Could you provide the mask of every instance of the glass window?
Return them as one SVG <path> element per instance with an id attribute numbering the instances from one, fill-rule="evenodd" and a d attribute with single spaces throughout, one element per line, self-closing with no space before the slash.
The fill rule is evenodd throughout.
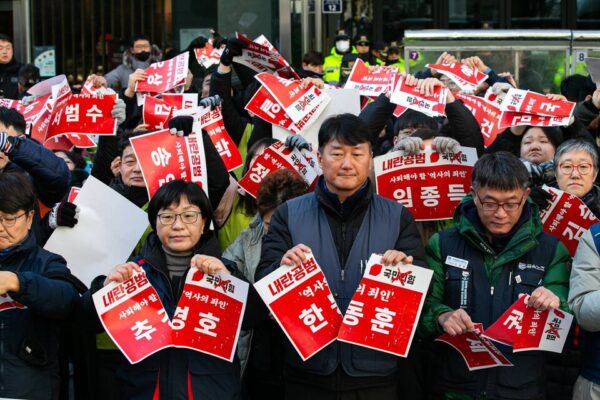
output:
<path id="1" fill-rule="evenodd" d="M 561 0 L 511 0 L 511 28 L 518 28 L 542 29 L 546 28 L 561 28 Z"/>
<path id="2" fill-rule="evenodd" d="M 465 29 L 472 28 L 498 28 L 499 18 L 499 2 L 492 0 L 449 0 L 449 28 L 461 28 Z"/>
<path id="3" fill-rule="evenodd" d="M 576 29 L 598 29 L 600 26 L 600 1 L 596 0 L 577 0 L 577 14 Z"/>
<path id="4" fill-rule="evenodd" d="M 433 28 L 433 0 L 382 0 L 383 28 L 383 39 L 388 42 L 401 40 L 405 30 Z"/>

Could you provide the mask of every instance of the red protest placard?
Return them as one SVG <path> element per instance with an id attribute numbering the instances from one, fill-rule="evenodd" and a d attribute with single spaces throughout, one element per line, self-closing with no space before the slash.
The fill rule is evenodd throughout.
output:
<path id="1" fill-rule="evenodd" d="M 529 351 L 534 350 L 547 351 L 561 353 L 567 338 L 573 319 L 573 315 L 563 311 L 555 309 L 540 311 L 528 307 L 523 315 L 522 328 L 516 337 L 513 346 L 513 352 Z"/>
<path id="2" fill-rule="evenodd" d="M 70 189 L 67 200 L 67 202 L 73 203 L 81 190 L 82 189 L 74 186 Z"/>
<path id="3" fill-rule="evenodd" d="M 143 116 L 143 123 L 148 125 L 148 130 L 157 130 L 166 129 L 168 126 L 168 122 L 172 117 L 172 113 L 173 107 L 160 99 L 149 95 L 144 97 Z"/>
<path id="4" fill-rule="evenodd" d="M 368 66 L 361 59 L 357 59 L 355 63 L 344 87 L 346 89 L 358 89 L 361 96 L 377 96 L 382 93 L 387 93 L 391 92 L 394 82 L 394 78 L 398 72 L 397 68 L 389 67 L 377 67 L 370 71 Z"/>
<path id="5" fill-rule="evenodd" d="M 161 93 L 161 100 L 165 103 L 170 106 L 175 110 L 190 109 L 198 106 L 198 93 Z"/>
<path id="6" fill-rule="evenodd" d="M 177 306 L 171 325 L 173 332 L 173 344 L 177 347 L 183 347 L 202 352 L 232 362 L 234 357 L 245 308 L 249 284 L 232 276 L 223 274 L 215 275 L 206 274 L 195 268 L 188 272 L 182 294 Z"/>
<path id="7" fill-rule="evenodd" d="M 220 62 L 220 58 L 222 54 L 223 50 L 214 48 L 212 40 L 208 40 L 203 48 L 195 48 L 194 51 L 197 62 L 205 68 L 207 69 L 214 65 L 218 65 Z"/>
<path id="8" fill-rule="evenodd" d="M 500 116 L 499 127 L 503 129 L 514 126 L 538 126 L 542 127 L 561 126 L 568 126 L 571 117 L 553 117 L 536 115 L 524 113 L 507 111 L 503 111 Z"/>
<path id="9" fill-rule="evenodd" d="M 487 80 L 489 76 L 475 68 L 471 67 L 465 64 L 457 63 L 450 64 L 427 64 L 426 67 L 435 69 L 449 78 L 463 91 L 473 91 L 478 86 Z"/>
<path id="10" fill-rule="evenodd" d="M 478 96 L 468 95 L 457 93 L 453 95 L 458 99 L 462 101 L 465 106 L 469 109 L 479 124 L 484 140 L 484 146 L 487 147 L 493 143 L 497 135 L 501 133 L 505 128 L 500 127 L 500 118 L 501 112 L 495 103 L 489 102 Z"/>
<path id="11" fill-rule="evenodd" d="M 212 142 L 222 159 L 228 171 L 231 171 L 243 165 L 242 157 L 235 143 L 226 130 L 222 116 L 220 107 L 217 107 L 212 110 L 208 107 L 198 118 L 199 124 L 208 134 Z"/>
<path id="12" fill-rule="evenodd" d="M 481 333 L 483 330 L 482 324 L 476 322 L 474 330 L 461 335 L 451 336 L 446 333 L 434 340 L 449 344 L 460 353 L 468 367 L 469 371 L 473 371 L 487 368 L 505 366 L 512 366 L 512 364 L 487 338 L 483 337 Z"/>
<path id="13" fill-rule="evenodd" d="M 161 93 L 165 92 L 176 87 L 184 84 L 188 69 L 189 53 L 185 52 L 169 60 L 165 61 L 161 61 L 150 65 L 145 71 L 148 75 L 145 80 L 136 82 L 135 92 Z"/>
<path id="14" fill-rule="evenodd" d="M 300 76 L 296 72 L 277 50 L 263 34 L 262 34 L 254 40 L 254 42 L 267 47 L 271 52 L 275 52 L 279 55 L 278 60 L 279 64 L 284 66 L 274 72 L 275 74 L 283 78 L 290 79 L 300 79 Z"/>
<path id="15" fill-rule="evenodd" d="M 297 134 L 313 123 L 326 105 L 320 105 L 309 112 L 303 119 L 295 123 L 291 119 L 273 97 L 266 88 L 261 86 L 248 103 L 245 108 L 249 111 L 253 113 L 258 117 L 272 124 L 277 125 L 289 130 L 292 133 Z"/>
<path id="16" fill-rule="evenodd" d="M 381 256 L 373 254 L 370 258 L 364 275 L 347 309 L 338 333 L 338 340 L 404 357 L 408 354 L 431 279 L 433 271 L 412 265 L 400 264 L 396 266 L 381 266 Z"/>
<path id="17" fill-rule="evenodd" d="M 97 292 L 93 296 L 94 305 L 106 332 L 127 358 L 133 365 L 160 350 L 171 346 L 171 330 L 168 317 L 156 291 L 149 282 L 144 272 L 139 272 L 129 279 L 121 283 L 112 282 Z"/>
<path id="18" fill-rule="evenodd" d="M 523 295 L 504 312 L 494 323 L 487 328 L 483 334 L 485 337 L 508 346 L 512 346 L 518 334 L 522 329 L 522 320 L 527 308 L 528 296 Z"/>
<path id="19" fill-rule="evenodd" d="M 40 116 L 44 110 L 46 102 L 50 101 L 51 94 L 47 94 L 36 98 L 25 106 L 20 101 L 16 108 L 18 112 L 22 114 L 26 122 L 26 130 L 31 133 L 32 127 Z M 39 136 L 35 139 L 39 141 Z"/>
<path id="20" fill-rule="evenodd" d="M 544 231 L 558 238 L 567 248 L 572 257 L 574 255 L 581 237 L 591 226 L 599 221 L 587 206 L 576 196 L 563 191 L 546 186 L 542 188 L 552 195 L 551 204 L 545 209 L 540 211 L 540 218 L 543 224 Z"/>
<path id="21" fill-rule="evenodd" d="M 311 121 L 315 120 L 329 102 L 331 98 L 310 83 L 304 85 L 299 81 L 289 80 L 266 73 L 261 73 L 254 76 L 269 92 L 290 118 L 296 123 L 302 120 L 308 115 L 312 113 Z M 319 111 L 315 112 L 318 106 Z"/>
<path id="22" fill-rule="evenodd" d="M 111 113 L 117 98 L 117 95 L 73 95 L 56 114 L 48 127 L 46 135 L 46 140 L 62 135 L 104 135 L 111 136 L 116 134 L 117 124 L 117 120 L 112 117 Z"/>
<path id="23" fill-rule="evenodd" d="M 313 188 L 318 178 L 318 174 L 311 166 L 311 161 L 307 160 L 297 149 L 290 150 L 281 142 L 276 142 L 265 150 L 255 161 L 250 167 L 247 173 L 240 180 L 238 185 L 255 198 L 260 185 L 264 179 L 269 173 L 278 169 L 285 168 L 295 172 L 306 181 L 309 187 Z"/>
<path id="24" fill-rule="evenodd" d="M 455 208 L 463 197 L 470 191 L 471 175 L 477 156 L 475 148 L 461 147 L 457 153 L 438 153 L 428 148 L 417 155 L 409 156 L 404 156 L 402 152 L 393 152 L 374 158 L 377 194 L 398 202 L 406 206 L 417 221 L 447 219 L 452 218 Z"/>
<path id="25" fill-rule="evenodd" d="M 399 78 L 393 90 L 390 101 L 398 105 L 423 113 L 432 117 L 445 116 L 446 95 L 447 95 L 448 88 L 440 86 L 436 86 L 434 89 L 434 95 L 426 96 L 420 93 L 416 90 L 416 86 L 410 86 L 406 84 L 403 78 Z"/>
<path id="26" fill-rule="evenodd" d="M 20 103 L 19 100 L 15 100 L 3 98 L 0 98 L 0 107 L 3 107 L 13 109 L 17 109 Z"/>
<path id="27" fill-rule="evenodd" d="M 199 184 L 207 192 L 207 186 L 206 163 L 202 139 L 195 134 L 185 137 L 180 137 L 170 134 L 168 130 L 163 130 L 135 137 L 130 139 L 131 144 L 141 168 L 150 199 L 162 185 L 176 179 L 181 179 Z"/>
<path id="28" fill-rule="evenodd" d="M 242 55 L 234 58 L 235 62 L 246 66 L 259 73 L 265 72 L 271 74 L 275 73 L 279 70 L 289 68 L 289 66 L 285 67 L 287 63 L 281 62 L 282 58 L 278 52 L 269 44 L 261 44 L 251 40 L 240 33 L 236 33 L 237 40 L 244 42 L 245 46 L 242 50 Z"/>
<path id="29" fill-rule="evenodd" d="M 304 362 L 336 339 L 342 317 L 322 271 L 310 252 L 305 262 L 300 265 L 293 267 L 282 266 L 254 284 L 257 291 L 286 335 Z"/>
<path id="30" fill-rule="evenodd" d="M 559 118 L 569 117 L 570 119 L 575 106 L 575 102 L 556 100 L 551 100 L 545 95 L 526 90 L 511 88 L 507 93 L 502 102 L 500 107 L 502 111 L 516 112 L 521 113 Z"/>
<path id="31" fill-rule="evenodd" d="M 72 95 L 68 82 L 64 79 L 51 87 L 51 96 L 45 103 L 42 110 L 35 119 L 32 125 L 31 132 L 31 137 L 41 143 L 45 142 L 47 138 L 47 132 L 51 123 L 60 117 L 64 107 L 68 102 Z"/>
<path id="32" fill-rule="evenodd" d="M 27 307 L 20 303 L 14 300 L 6 293 L 2 295 L 0 295 L 0 312 L 12 309 L 23 309 L 27 308 Z"/>

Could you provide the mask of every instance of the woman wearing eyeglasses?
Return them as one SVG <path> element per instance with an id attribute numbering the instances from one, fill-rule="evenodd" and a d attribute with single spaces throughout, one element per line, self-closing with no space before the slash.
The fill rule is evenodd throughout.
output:
<path id="1" fill-rule="evenodd" d="M 236 270 L 234 263 L 220 258 L 219 245 L 214 232 L 210 230 L 212 211 L 209 200 L 201 188 L 193 183 L 176 180 L 166 184 L 159 189 L 149 203 L 148 216 L 152 230 L 145 242 L 139 257 L 132 262 L 119 265 L 113 268 L 104 281 L 104 285 L 113 282 L 121 282 L 130 278 L 135 271 L 144 270 L 151 284 L 157 291 L 170 319 L 172 319 L 184 285 L 186 275 L 190 268 L 197 268 L 206 273 L 229 272 Z M 117 378 L 120 382 L 121 398 L 134 399 L 231 399 L 240 397 L 239 361 L 229 362 L 191 350 L 178 348 L 166 348 L 136 364 L 123 363 L 117 372 Z M 86 294 L 85 303 L 89 302 L 89 294 Z M 92 284 L 92 291 L 98 287 Z"/>
<path id="2" fill-rule="evenodd" d="M 72 278 L 63 258 L 40 247 L 31 231 L 36 199 L 30 179 L 22 173 L 7 172 L 0 175 L 0 398 L 31 399 L 58 399 L 59 373 L 58 351 L 59 347 L 59 323 L 69 315 L 79 300 L 78 292 L 70 282 Z"/>
<path id="3" fill-rule="evenodd" d="M 598 173 L 599 160 L 596 146 L 586 141 L 578 140 L 568 140 L 560 145 L 557 149 L 554 157 L 555 173 L 558 188 L 564 191 L 577 196 L 583 201 L 598 218 L 600 218 L 600 188 L 594 183 Z"/>

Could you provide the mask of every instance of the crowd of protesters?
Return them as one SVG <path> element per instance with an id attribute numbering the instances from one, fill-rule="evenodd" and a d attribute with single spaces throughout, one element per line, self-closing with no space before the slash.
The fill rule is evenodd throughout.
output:
<path id="1" fill-rule="evenodd" d="M 219 64 L 207 69 L 197 62 L 193 49 L 206 47 L 207 39 L 198 37 L 186 50 L 191 53 L 185 92 L 198 94 L 199 106 L 220 107 L 226 130 L 244 158 L 242 170 L 229 173 L 206 131 L 201 133 L 207 172 L 207 193 L 191 181 L 173 180 L 149 197 L 144 177 L 130 139 L 148 133 L 136 95 L 136 83 L 148 78 L 144 69 L 163 58 L 160 49 L 145 35 L 135 35 L 123 56 L 123 64 L 104 76 L 90 75 L 93 86 L 116 89 L 119 98 L 110 114 L 119 121 L 116 136 L 101 136 L 94 150 L 51 151 L 30 137 L 23 114 L 0 106 L 0 296 L 20 305 L 0 311 L 0 397 L 15 399 L 262 399 L 600 399 L 600 225 L 594 225 L 583 236 L 573 259 L 562 242 L 544 231 L 540 215 L 551 199 L 543 184 L 562 190 L 582 200 L 596 217 L 600 218 L 599 158 L 600 92 L 589 77 L 566 76 L 561 85 L 562 93 L 546 93 L 549 99 L 577 102 L 569 124 L 561 127 L 522 126 L 507 128 L 486 148 L 478 122 L 456 93 L 460 90 L 434 69 L 413 72 L 404 79 L 423 94 L 446 86 L 445 117 L 434 118 L 410 109 L 395 118 L 395 105 L 385 93 L 364 107 L 359 115 L 345 114 L 330 117 L 320 126 L 315 147 L 298 135 L 289 135 L 284 145 L 316 152 L 322 173 L 314 189 L 286 168 L 267 175 L 254 198 L 240 189 L 238 182 L 264 150 L 275 143 L 272 125 L 243 109 L 259 88 L 250 69 L 234 62 L 245 46 L 243 41 L 215 36 L 213 46 L 224 48 Z M 304 262 L 310 252 L 320 265 L 342 315 L 346 311 L 363 275 L 363 263 L 374 253 L 381 254 L 383 265 L 406 263 L 432 269 L 433 277 L 409 356 L 405 358 L 335 340 L 308 360 L 303 360 L 251 288 L 233 363 L 188 349 L 166 348 L 135 364 L 129 362 L 104 331 L 93 305 L 92 294 L 109 284 L 124 281 L 143 270 L 172 319 L 189 269 L 211 274 L 226 273 L 254 283 L 278 268 L 286 268 Z M 57 227 L 75 227 L 78 222 L 78 207 L 66 198 L 71 187 L 80 187 L 92 175 L 146 212 L 150 225 L 128 261 L 110 266 L 92 282 L 82 282 L 72 275 L 64 258 L 42 248 Z M 428 147 L 438 153 L 455 153 L 460 146 L 474 148 L 479 158 L 474 167 L 470 190 L 457 207 L 452 220 L 415 221 L 407 207 L 377 195 L 371 176 L 374 156 L 400 151 L 413 156 Z M 514 366 L 470 371 L 456 350 L 432 340 L 444 333 L 454 336 L 473 330 L 478 321 L 486 328 L 525 293 L 528 306 L 538 310 L 559 309 L 573 313 L 576 318 L 562 353 L 550 356 L 543 352 L 513 353 L 508 345 L 498 347 Z M 405 73 L 399 44 L 372 43 L 364 34 L 354 38 L 340 30 L 329 55 L 311 51 L 304 56 L 297 75 L 318 87 L 343 86 L 358 58 L 370 66 L 391 66 Z M 41 80 L 37 69 L 14 60 L 11 38 L 0 34 L 0 98 L 32 100 L 27 90 Z M 463 63 L 488 75 L 477 93 L 491 90 L 500 97 L 517 84 L 509 73 L 497 73 L 478 56 L 457 60 L 448 49 L 435 64 Z M 179 116 L 168 122 L 173 135 L 191 134 L 194 117 Z"/>

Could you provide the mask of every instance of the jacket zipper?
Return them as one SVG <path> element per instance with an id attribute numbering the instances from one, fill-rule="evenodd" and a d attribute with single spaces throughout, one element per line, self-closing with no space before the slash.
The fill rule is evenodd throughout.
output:
<path id="1" fill-rule="evenodd" d="M 346 223 L 342 223 L 342 244 L 341 242 L 343 252 L 342 257 L 340 268 L 341 268 L 340 274 L 341 276 L 341 281 L 344 282 L 345 274 L 345 266 L 346 258 L 345 260 L 346 240 Z"/>

